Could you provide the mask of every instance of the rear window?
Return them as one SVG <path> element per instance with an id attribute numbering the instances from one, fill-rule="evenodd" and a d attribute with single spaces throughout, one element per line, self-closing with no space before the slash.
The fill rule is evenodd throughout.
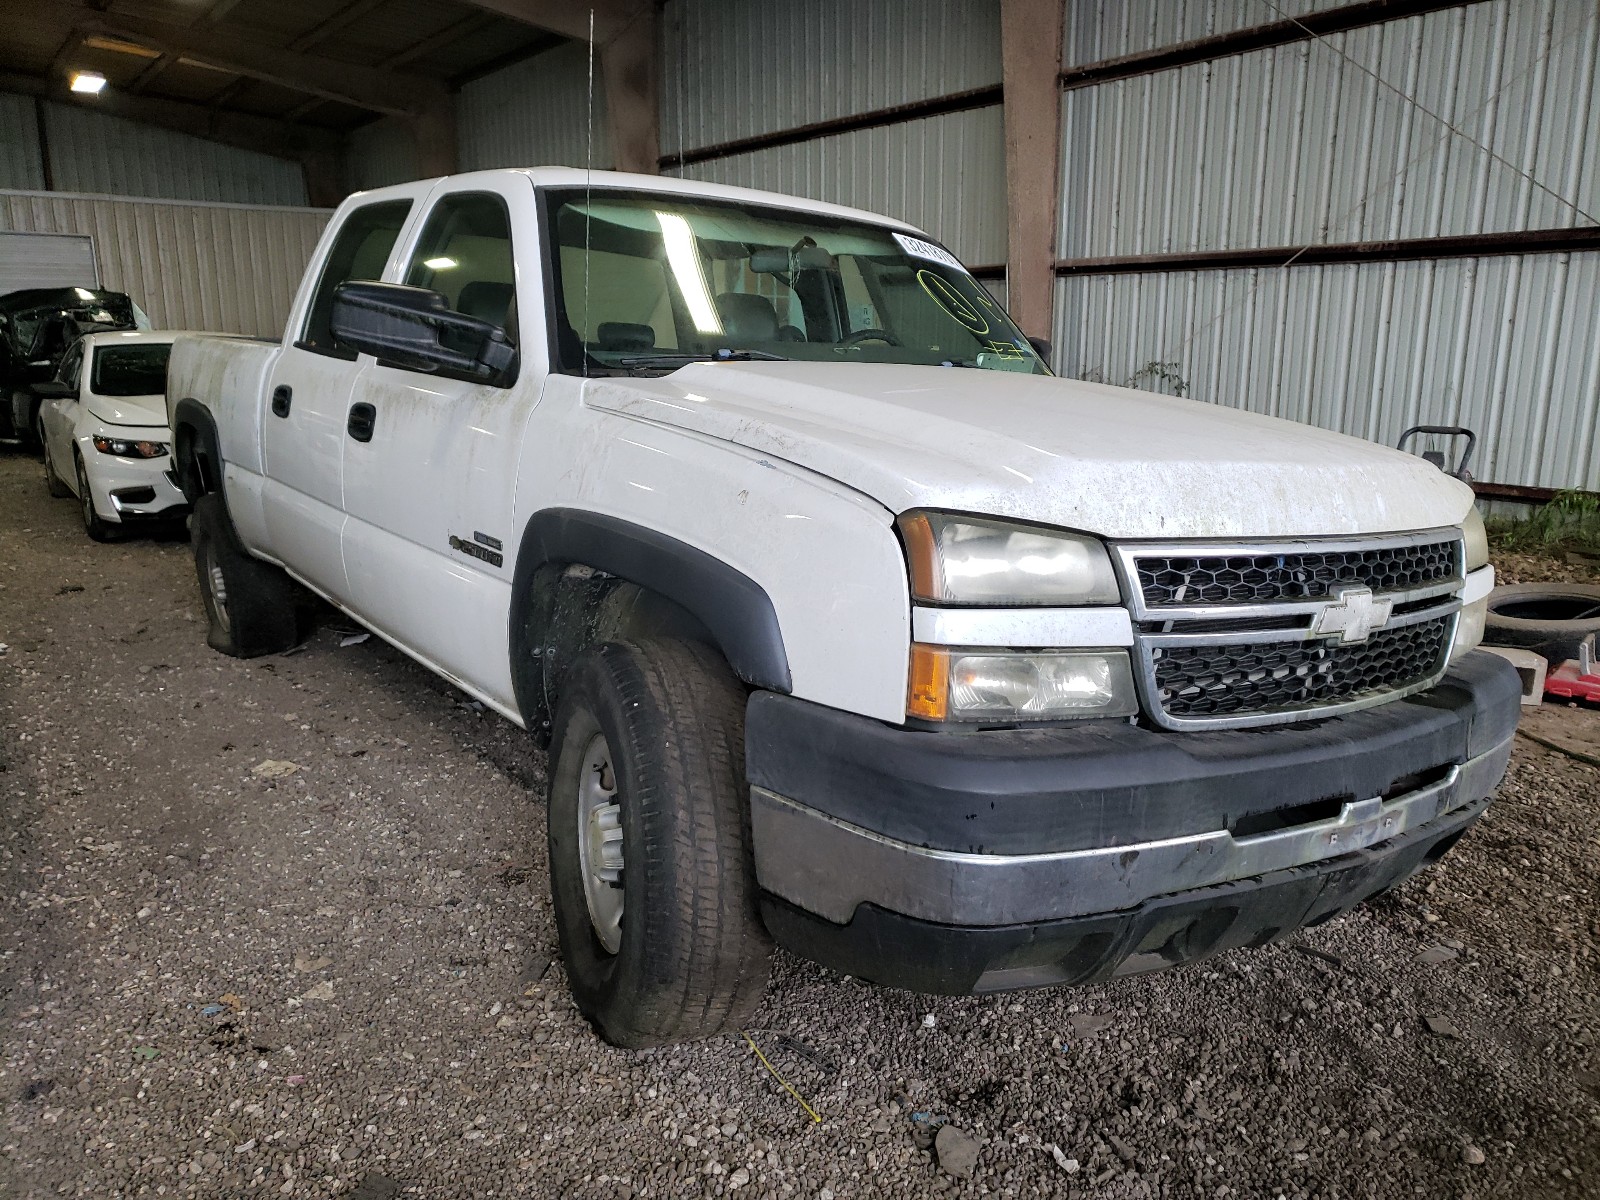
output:
<path id="1" fill-rule="evenodd" d="M 103 347 L 95 350 L 91 381 L 91 391 L 102 396 L 124 397 L 165 394 L 167 366 L 171 350 L 171 343 L 148 343 L 134 345 Z"/>

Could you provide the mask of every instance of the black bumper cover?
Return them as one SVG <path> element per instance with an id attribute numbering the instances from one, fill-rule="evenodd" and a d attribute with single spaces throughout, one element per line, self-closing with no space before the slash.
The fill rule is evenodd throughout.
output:
<path id="1" fill-rule="evenodd" d="M 1049 985 L 1077 985 L 1189 964 L 1232 949 L 1261 946 L 1332 918 L 1396 886 L 1447 852 L 1489 804 L 1487 798 L 1457 811 L 1428 828 L 1335 860 L 1152 900 L 1131 911 L 1014 926 L 949 926 L 910 918 L 870 905 L 860 905 L 850 925 L 838 926 L 772 896 L 762 895 L 762 914 L 770 934 L 788 950 L 842 972 L 876 983 L 932 994 L 962 995 Z"/>
<path id="2" fill-rule="evenodd" d="M 1434 689 L 1395 702 L 1324 721 L 1272 728 L 1177 733 L 1106 721 L 1046 729 L 967 733 L 915 732 L 766 691 L 752 695 L 746 720 L 747 768 L 750 782 L 828 816 L 912 845 L 964 853 L 1037 854 L 1131 844 L 1262 823 L 1287 810 L 1389 794 L 1414 776 L 1482 756 L 1513 736 L 1519 713 L 1521 682 L 1511 665 L 1493 654 L 1467 654 Z"/>
<path id="3" fill-rule="evenodd" d="M 1088 850 L 1229 830 L 1239 835 L 1318 819 L 1331 804 L 1401 791 L 1454 765 L 1508 750 L 1520 710 L 1520 680 L 1508 663 L 1490 654 L 1462 658 L 1438 687 L 1407 699 L 1319 723 L 1269 729 L 1177 734 L 1113 723 L 1035 731 L 953 734 L 911 732 L 770 693 L 753 695 L 747 719 L 747 765 L 751 783 L 835 820 L 911 846 L 986 855 Z M 778 944 L 827 966 L 874 982 L 944 995 L 1054 984 L 1080 984 L 1192 962 L 1233 948 L 1262 945 L 1331 918 L 1398 884 L 1446 852 L 1489 804 L 1486 796 L 1475 797 L 1423 826 L 1358 851 L 1262 875 L 1155 897 L 1133 908 L 1016 925 L 943 924 L 862 902 L 848 924 L 837 924 L 803 908 L 804 897 L 763 895 L 762 915 Z"/>

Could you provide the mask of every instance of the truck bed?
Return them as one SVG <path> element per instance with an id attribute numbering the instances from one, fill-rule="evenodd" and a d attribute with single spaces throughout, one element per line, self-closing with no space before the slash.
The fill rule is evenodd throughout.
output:
<path id="1" fill-rule="evenodd" d="M 262 471 L 261 407 L 265 402 L 267 379 L 282 346 L 279 340 L 222 334 L 182 335 L 175 340 L 169 364 L 167 400 L 169 423 L 175 416 L 178 405 L 190 399 L 206 407 L 217 429 L 221 445 L 228 447 L 228 466 L 259 475 Z"/>

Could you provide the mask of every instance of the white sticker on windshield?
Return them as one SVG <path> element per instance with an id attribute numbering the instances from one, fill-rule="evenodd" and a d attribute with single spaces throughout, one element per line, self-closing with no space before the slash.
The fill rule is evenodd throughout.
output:
<path id="1" fill-rule="evenodd" d="M 933 261 L 958 270 L 964 270 L 959 261 L 952 255 L 941 247 L 925 240 L 891 231 L 895 239 L 904 251 L 910 255 Z"/>

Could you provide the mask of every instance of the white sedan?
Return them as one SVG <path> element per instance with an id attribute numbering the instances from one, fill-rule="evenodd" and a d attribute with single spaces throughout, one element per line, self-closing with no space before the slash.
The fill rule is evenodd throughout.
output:
<path id="1" fill-rule="evenodd" d="M 165 399 L 167 363 L 175 333 L 170 331 L 120 331 L 85 335 L 68 351 L 53 382 L 35 386 L 44 399 L 41 411 L 46 481 L 52 496 L 77 496 L 88 536 L 98 541 L 109 540 L 121 527 L 175 521 L 188 513 L 187 502 L 171 476 L 170 435 Z"/>

